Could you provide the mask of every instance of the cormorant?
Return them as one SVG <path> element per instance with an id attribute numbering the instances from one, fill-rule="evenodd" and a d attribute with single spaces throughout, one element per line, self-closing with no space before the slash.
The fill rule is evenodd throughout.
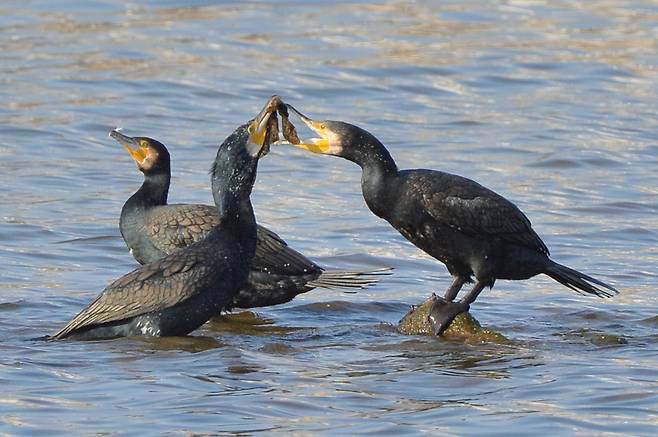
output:
<path id="1" fill-rule="evenodd" d="M 576 292 L 604 297 L 610 297 L 618 292 L 615 288 L 587 275 L 552 261 L 549 257 L 549 250 L 532 228 L 529 220 L 514 204 L 498 194 L 471 180 L 460 176 L 427 169 L 400 170 L 386 148 L 375 136 L 363 129 L 345 122 L 326 120 L 318 121 L 310 119 L 288 105 L 319 138 L 313 138 L 293 145 L 312 152 L 342 157 L 359 165 L 362 169 L 361 187 L 366 204 L 374 214 L 386 220 L 407 239 L 418 247 L 444 264 L 454 279 L 445 293 L 445 299 L 438 299 L 430 317 L 435 333 L 440 336 L 457 314 L 467 311 L 485 287 L 492 287 L 497 279 L 522 280 L 543 273 Z M 475 277 L 475 284 L 465 297 L 458 301 L 454 301 L 463 285 Z"/>
<path id="2" fill-rule="evenodd" d="M 144 175 L 144 182 L 137 192 L 128 199 L 122 209 L 120 219 L 120 231 L 125 242 L 134 258 L 141 264 L 153 262 L 173 252 L 203 239 L 215 227 L 222 228 L 216 207 L 200 204 L 167 204 L 171 173 L 169 152 L 162 142 L 146 137 L 129 137 L 114 129 L 109 135 L 124 146 Z M 325 270 L 300 253 L 289 247 L 286 242 L 275 233 L 258 224 L 256 251 L 249 274 L 249 280 L 236 296 L 229 308 L 248 308 L 274 305 L 288 302 L 298 295 L 316 287 L 329 288 L 364 288 L 377 282 L 377 275 L 383 274 L 384 270 L 372 272 Z"/>
<path id="3" fill-rule="evenodd" d="M 50 338 L 59 339 L 70 337 L 78 339 L 96 339 L 126 336 L 169 336 L 184 335 L 196 329 L 232 302 L 235 296 L 247 281 L 250 264 L 256 250 L 256 224 L 250 198 L 256 175 L 258 159 L 270 149 L 265 142 L 271 107 L 269 103 L 255 119 L 237 128 L 220 146 L 211 169 L 211 183 L 214 200 L 222 226 L 211 229 L 206 238 L 149 264 L 144 265 L 110 284 L 94 301 Z"/>

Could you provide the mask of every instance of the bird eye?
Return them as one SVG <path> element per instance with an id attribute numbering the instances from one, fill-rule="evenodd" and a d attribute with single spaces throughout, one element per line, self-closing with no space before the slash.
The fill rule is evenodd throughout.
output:
<path id="1" fill-rule="evenodd" d="M 144 140 L 140 140 L 140 146 L 144 148 L 148 147 L 149 146 L 148 141 Z"/>
<path id="2" fill-rule="evenodd" d="M 324 125 L 326 124 L 322 124 L 319 126 L 321 127 L 319 128 L 324 130 L 326 126 Z"/>
<path id="3" fill-rule="evenodd" d="M 248 133 L 251 134 L 252 134 L 254 129 L 252 125 L 249 125 L 247 131 L 248 129 Z"/>

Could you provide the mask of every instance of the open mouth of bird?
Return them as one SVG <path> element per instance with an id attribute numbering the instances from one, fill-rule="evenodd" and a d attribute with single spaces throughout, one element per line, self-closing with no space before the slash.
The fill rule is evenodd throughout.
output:
<path id="1" fill-rule="evenodd" d="M 264 141 L 263 146 L 269 150 L 269 145 L 274 144 L 298 144 L 301 142 L 297 134 L 295 127 L 289 119 L 288 105 L 284 103 L 278 95 L 273 95 L 269 100 L 258 116 L 253 120 L 253 130 L 256 131 L 263 127 L 263 123 L 267 123 L 264 135 Z M 279 116 L 281 119 L 281 129 L 279 129 Z M 282 132 L 284 140 L 280 139 Z M 260 140 L 254 137 L 256 141 Z M 269 118 L 264 118 L 269 115 Z"/>
<path id="2" fill-rule="evenodd" d="M 297 135 L 296 131 L 294 131 L 294 137 L 290 138 L 286 137 L 287 141 L 295 146 L 316 153 L 327 153 L 329 149 L 329 141 L 328 134 L 323 123 L 319 121 L 316 121 L 304 115 L 290 104 L 285 104 L 286 108 L 291 111 L 310 129 L 319 136 L 301 139 Z M 284 137 L 285 135 L 285 128 L 284 130 Z"/>
<path id="3" fill-rule="evenodd" d="M 278 120 L 276 115 L 278 107 L 283 104 L 281 100 L 278 96 L 274 95 L 268 101 L 256 117 L 252 120 L 247 128 L 249 136 L 249 140 L 247 144 L 247 150 L 250 155 L 255 158 L 259 158 L 266 155 L 270 149 L 270 144 L 277 142 L 279 138 Z"/>

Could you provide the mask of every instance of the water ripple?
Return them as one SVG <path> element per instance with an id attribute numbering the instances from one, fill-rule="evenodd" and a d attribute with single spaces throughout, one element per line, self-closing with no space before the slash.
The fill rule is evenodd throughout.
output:
<path id="1" fill-rule="evenodd" d="M 4 49 L 0 55 L 0 119 L 0 260 L 0 385 L 0 428 L 7 434 L 167 434 L 409 434 L 468 435 L 494 429 L 501 433 L 655 435 L 658 324 L 657 177 L 655 4 L 638 0 L 627 3 L 463 2 L 180 2 L 132 4 L 72 0 L 62 3 L 8 1 L 0 6 Z M 527 214 L 558 260 L 620 286 L 621 295 L 606 301 L 577 296 L 543 276 L 522 282 L 498 281 L 471 309 L 481 323 L 512 338 L 510 345 L 474 344 L 400 335 L 393 327 L 410 306 L 449 286 L 448 272 L 368 211 L 359 190 L 360 170 L 350 162 L 279 147 L 261 162 L 253 197 L 258 219 L 282 235 L 292 246 L 326 266 L 340 268 L 396 267 L 378 286 L 349 295 L 335 290 L 314 290 L 285 305 L 217 317 L 189 337 L 162 339 L 120 339 L 102 342 L 45 342 L 32 339 L 56 330 L 113 280 L 137 266 L 122 244 L 117 226 L 121 206 L 142 181 L 127 154 L 106 136 L 116 125 L 166 142 L 173 158 L 172 201 L 212 203 L 206 172 L 219 142 L 237 125 L 249 119 L 273 92 L 315 117 L 345 120 L 365 127 L 385 143 L 402 168 L 429 167 L 467 176 L 511 198 Z"/>

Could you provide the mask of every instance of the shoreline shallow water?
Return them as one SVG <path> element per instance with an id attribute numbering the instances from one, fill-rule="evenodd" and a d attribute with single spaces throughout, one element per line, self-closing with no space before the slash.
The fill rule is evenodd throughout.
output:
<path id="1" fill-rule="evenodd" d="M 654 435 L 658 427 L 658 293 L 658 180 L 656 4 L 644 1 L 568 3 L 516 2 L 467 3 L 351 2 L 231 2 L 220 5 L 172 1 L 138 3 L 65 1 L 4 2 L 0 8 L 4 50 L 0 54 L 0 94 L 6 103 L 0 110 L 0 334 L 0 435 L 136 434 L 229 434 L 282 433 L 336 435 L 357 433 L 467 435 L 520 433 Z M 141 176 L 125 151 L 106 135 L 113 127 L 122 126 L 127 134 L 151 136 L 167 144 L 173 158 L 171 202 L 212 204 L 207 173 L 220 140 L 255 113 L 273 93 L 314 117 L 346 120 L 368 129 L 388 147 L 401 168 L 427 167 L 467 176 L 503 195 L 523 209 L 557 261 L 619 287 L 622 294 L 608 301 L 580 296 L 543 276 L 526 281 L 499 281 L 472 306 L 471 313 L 482 325 L 504 335 L 512 344 L 477 344 L 398 334 L 394 327 L 410 306 L 449 286 L 448 272 L 368 211 L 360 193 L 360 168 L 344 160 L 310 155 L 290 147 L 274 147 L 260 164 L 253 200 L 257 218 L 301 252 L 327 268 L 396 268 L 375 287 L 351 295 L 333 290 L 313 290 L 287 304 L 237 316 L 237 320 L 214 319 L 188 338 L 45 342 L 27 340 L 56 331 L 109 283 L 137 266 L 119 236 L 118 219 L 122 204 L 140 186 Z"/>

